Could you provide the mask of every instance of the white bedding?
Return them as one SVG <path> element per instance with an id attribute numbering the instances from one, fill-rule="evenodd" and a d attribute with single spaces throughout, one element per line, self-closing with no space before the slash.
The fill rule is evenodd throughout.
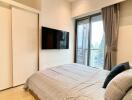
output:
<path id="1" fill-rule="evenodd" d="M 40 99 L 41 100 L 104 100 L 105 89 L 102 88 L 103 83 L 105 79 L 109 72 L 109 71 L 102 70 L 100 69 L 92 68 L 85 66 L 77 64 L 68 64 L 70 65 L 66 65 L 55 67 L 38 72 L 31 76 L 27 81 L 26 85 L 25 85 L 27 89 L 29 89 L 35 93 Z"/>

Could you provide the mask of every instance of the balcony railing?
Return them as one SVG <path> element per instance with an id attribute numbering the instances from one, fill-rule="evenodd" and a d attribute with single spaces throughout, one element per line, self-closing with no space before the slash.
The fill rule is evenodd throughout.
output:
<path id="1" fill-rule="evenodd" d="M 77 49 L 77 55 L 76 53 L 77 57 L 77 63 L 83 64 L 86 65 L 93 67 L 99 68 L 103 68 L 104 64 L 104 50 L 102 49 L 91 49 L 90 51 L 87 49 Z M 88 59 L 89 57 L 89 61 Z M 89 54 L 91 55 L 88 55 Z"/>

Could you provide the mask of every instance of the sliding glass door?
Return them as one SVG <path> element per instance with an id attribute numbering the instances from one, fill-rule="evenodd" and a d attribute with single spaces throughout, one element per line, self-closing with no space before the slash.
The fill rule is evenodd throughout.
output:
<path id="1" fill-rule="evenodd" d="M 90 31 L 91 35 L 90 48 L 90 53 L 89 66 L 98 67 L 103 67 L 104 63 L 104 46 L 105 40 L 103 28 L 103 24 L 101 15 L 96 16 L 92 17 L 91 18 L 91 33 Z"/>
<path id="2" fill-rule="evenodd" d="M 77 31 L 76 48 L 76 63 L 82 64 L 93 67 L 103 68 L 104 64 L 104 54 L 105 42 L 105 38 L 103 28 L 102 16 L 99 13 L 98 15 L 92 16 L 90 16 L 85 19 L 79 20 L 77 21 L 77 25 L 76 29 Z"/>

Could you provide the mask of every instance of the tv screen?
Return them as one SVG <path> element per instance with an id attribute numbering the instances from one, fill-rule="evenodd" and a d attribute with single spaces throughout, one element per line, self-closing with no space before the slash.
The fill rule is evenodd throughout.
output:
<path id="1" fill-rule="evenodd" d="M 55 29 L 48 28 L 46 27 L 42 27 L 42 49 L 68 49 L 69 47 L 69 32 L 59 30 Z"/>

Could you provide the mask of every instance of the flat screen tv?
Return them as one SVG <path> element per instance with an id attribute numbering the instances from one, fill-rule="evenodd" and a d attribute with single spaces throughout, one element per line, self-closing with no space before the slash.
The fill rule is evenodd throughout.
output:
<path id="1" fill-rule="evenodd" d="M 64 31 L 50 28 L 44 27 L 42 27 L 42 44 L 41 42 L 42 46 L 42 49 L 68 49 L 69 47 L 69 32 Z"/>

